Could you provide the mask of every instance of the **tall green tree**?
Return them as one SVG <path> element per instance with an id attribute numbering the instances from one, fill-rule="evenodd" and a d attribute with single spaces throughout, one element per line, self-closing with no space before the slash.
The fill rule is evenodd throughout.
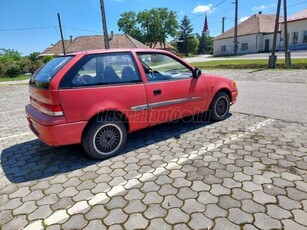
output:
<path id="1" fill-rule="evenodd" d="M 118 26 L 120 31 L 124 32 L 137 39 L 144 43 L 153 49 L 158 43 L 165 47 L 166 38 L 170 36 L 170 37 L 174 37 L 179 27 L 178 23 L 176 19 L 177 16 L 175 11 L 171 11 L 166 8 L 152 8 L 154 9 L 141 11 L 137 14 L 132 11 L 121 13 L 121 17 L 118 21 Z"/>
<path id="2" fill-rule="evenodd" d="M 199 41 L 199 45 L 198 52 L 199 54 L 212 53 L 213 51 L 213 37 L 207 36 L 206 36 L 204 32 L 202 35 L 203 36 L 199 36 L 198 34 Z"/>
<path id="3" fill-rule="evenodd" d="M 137 14 L 133 11 L 127 11 L 129 12 L 125 12 L 120 15 L 120 18 L 117 23 L 120 31 L 125 32 L 123 33 L 128 34 L 136 39 L 141 41 L 142 39 L 141 32 L 138 27 L 137 16 Z"/>
<path id="4" fill-rule="evenodd" d="M 182 20 L 180 26 L 180 35 L 179 40 L 177 46 L 179 50 L 180 53 L 184 53 L 187 56 L 191 53 L 195 52 L 195 39 L 192 33 L 193 32 L 193 28 L 191 24 L 191 22 L 187 15 L 185 15 Z"/>

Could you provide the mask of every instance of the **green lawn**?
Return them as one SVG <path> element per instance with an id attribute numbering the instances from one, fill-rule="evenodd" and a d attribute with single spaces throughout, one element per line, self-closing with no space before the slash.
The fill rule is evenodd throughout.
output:
<path id="1" fill-rule="evenodd" d="M 191 64 L 195 66 L 202 69 L 266 69 L 268 66 L 268 59 L 247 59 L 243 60 L 219 60 L 204 62 L 197 62 Z M 292 59 L 292 69 L 307 69 L 307 59 L 303 58 L 305 59 Z M 278 59 L 277 64 L 277 69 L 286 69 L 286 65 L 283 59 Z"/>
<path id="2" fill-rule="evenodd" d="M 11 81 L 25 80 L 30 79 L 30 76 L 23 75 L 19 75 L 16 77 L 0 77 L 0 82 Z"/>

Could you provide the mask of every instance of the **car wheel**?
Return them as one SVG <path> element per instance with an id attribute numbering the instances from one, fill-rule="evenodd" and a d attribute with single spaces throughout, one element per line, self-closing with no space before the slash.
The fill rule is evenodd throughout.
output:
<path id="1" fill-rule="evenodd" d="M 83 137 L 82 143 L 85 150 L 90 157 L 103 160 L 114 156 L 120 153 L 124 147 L 127 137 L 127 132 L 124 124 L 120 121 L 112 117 L 106 117 L 103 121 L 97 122 L 97 121 L 90 124 Z"/>
<path id="2" fill-rule="evenodd" d="M 219 93 L 214 96 L 216 97 L 214 97 L 210 107 L 211 113 L 211 119 L 215 121 L 219 121 L 225 119 L 227 116 L 229 111 L 230 105 L 230 100 L 228 94 L 224 92 L 219 92 Z"/>

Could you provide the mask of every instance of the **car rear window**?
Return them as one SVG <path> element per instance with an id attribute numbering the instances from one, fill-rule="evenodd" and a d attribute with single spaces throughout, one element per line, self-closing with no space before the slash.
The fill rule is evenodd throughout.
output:
<path id="1" fill-rule="evenodd" d="M 47 89 L 49 86 L 49 84 L 52 79 L 65 64 L 73 58 L 73 56 L 60 56 L 62 57 L 57 57 L 52 60 L 49 62 L 36 72 L 30 80 L 30 84 L 33 85 L 34 85 L 39 88 L 42 88 Z"/>

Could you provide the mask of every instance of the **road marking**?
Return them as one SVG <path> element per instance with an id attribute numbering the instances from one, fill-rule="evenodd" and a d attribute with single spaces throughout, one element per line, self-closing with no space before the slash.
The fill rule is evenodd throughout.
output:
<path id="1" fill-rule="evenodd" d="M 12 138 L 21 137 L 19 136 L 24 136 L 32 134 L 31 132 L 24 132 L 24 133 L 12 135 L 5 137 L 0 138 L 0 141 Z"/>
<path id="2" fill-rule="evenodd" d="M 71 214 L 69 213 L 81 213 L 92 206 L 99 204 L 106 204 L 110 199 L 110 197 L 117 195 L 123 191 L 128 190 L 132 188 L 141 182 L 142 183 L 168 170 L 175 169 L 178 165 L 190 160 L 192 160 L 208 152 L 238 139 L 244 136 L 252 133 L 261 128 L 274 122 L 276 120 L 268 119 L 264 121 L 256 124 L 246 129 L 246 131 L 235 134 L 228 135 L 228 136 L 220 140 L 199 149 L 186 154 L 178 158 L 173 159 L 169 163 L 165 163 L 155 169 L 142 174 L 138 174 L 133 178 L 123 182 L 117 185 L 112 187 L 111 189 L 107 189 L 103 192 L 101 192 L 86 200 L 80 201 L 76 203 L 71 207 L 67 209 L 58 210 L 52 214 L 42 222 L 40 221 L 36 221 L 27 226 L 24 230 L 28 230 L 35 226 L 37 229 L 43 229 L 43 226 L 59 223 L 63 223 Z M 58 215 L 59 211 L 60 212 L 66 215 Z M 37 228 L 38 224 L 41 228 Z"/>

